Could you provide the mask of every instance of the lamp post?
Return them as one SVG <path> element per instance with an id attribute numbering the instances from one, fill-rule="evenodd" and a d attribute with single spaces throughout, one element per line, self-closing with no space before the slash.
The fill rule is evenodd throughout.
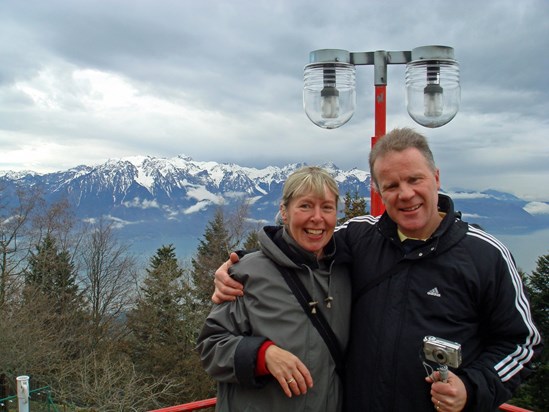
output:
<path id="1" fill-rule="evenodd" d="M 414 121 L 423 126 L 433 128 L 440 127 L 453 119 L 458 111 L 460 102 L 459 65 L 455 59 L 453 48 L 445 46 L 421 46 L 408 51 L 389 51 L 351 52 L 339 49 L 320 49 L 310 53 L 309 64 L 304 67 L 304 79 L 303 102 L 306 114 L 313 123 L 322 128 L 333 129 L 341 126 L 351 119 L 356 106 L 355 65 L 374 65 L 375 102 L 375 131 L 371 141 L 371 148 L 386 132 L 386 102 L 387 64 L 406 64 L 405 78 L 407 111 Z M 371 214 L 376 216 L 382 214 L 384 209 L 379 195 L 371 185 Z"/>

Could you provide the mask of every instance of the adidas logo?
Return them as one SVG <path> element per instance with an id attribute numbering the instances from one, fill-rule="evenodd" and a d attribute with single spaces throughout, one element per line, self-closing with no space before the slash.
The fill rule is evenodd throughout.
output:
<path id="1" fill-rule="evenodd" d="M 428 295 L 437 297 L 441 297 L 441 295 L 436 287 L 432 289 L 427 292 Z"/>

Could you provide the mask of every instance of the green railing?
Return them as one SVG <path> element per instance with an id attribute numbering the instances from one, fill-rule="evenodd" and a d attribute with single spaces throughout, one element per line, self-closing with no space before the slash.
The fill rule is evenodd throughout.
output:
<path id="1" fill-rule="evenodd" d="M 59 411 L 54 403 L 49 386 L 45 386 L 40 388 L 29 391 L 29 401 L 31 405 L 36 404 L 34 405 L 45 404 L 39 408 L 40 411 L 55 412 L 59 412 Z M 17 409 L 18 399 L 18 395 L 15 395 L 0 399 L 0 411 Z M 39 399 L 37 398 L 42 395 L 46 396 L 44 400 Z M 10 407 L 13 403 L 16 407 Z"/>

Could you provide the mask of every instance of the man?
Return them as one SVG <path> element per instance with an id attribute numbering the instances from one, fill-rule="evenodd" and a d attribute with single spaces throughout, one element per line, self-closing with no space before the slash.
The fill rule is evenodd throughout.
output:
<path id="1" fill-rule="evenodd" d="M 541 349 L 540 335 L 531 319 L 529 304 L 511 254 L 497 239 L 457 218 L 450 198 L 437 192 L 440 188 L 439 173 L 425 137 L 405 127 L 394 130 L 378 141 L 370 154 L 370 168 L 376 189 L 380 194 L 387 211 L 380 217 L 365 216 L 351 219 L 335 233 L 338 261 L 352 261 L 353 308 L 350 339 L 346 367 L 346 409 L 351 411 L 427 411 L 434 407 L 440 411 L 493 411 L 510 398 L 517 387 L 531 372 L 530 365 L 533 358 Z M 432 336 L 460 344 L 462 361 L 458 368 L 450 368 L 446 382 L 441 381 L 439 372 L 431 373 L 424 363 L 423 339 Z M 224 296 L 220 291 L 214 300 Z"/>

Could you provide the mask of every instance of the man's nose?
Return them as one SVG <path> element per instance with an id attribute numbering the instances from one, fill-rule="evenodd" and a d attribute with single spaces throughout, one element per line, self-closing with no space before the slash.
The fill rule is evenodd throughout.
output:
<path id="1" fill-rule="evenodd" d="M 402 199 L 408 199 L 414 196 L 414 191 L 411 185 L 405 183 L 400 185 L 399 196 Z"/>

